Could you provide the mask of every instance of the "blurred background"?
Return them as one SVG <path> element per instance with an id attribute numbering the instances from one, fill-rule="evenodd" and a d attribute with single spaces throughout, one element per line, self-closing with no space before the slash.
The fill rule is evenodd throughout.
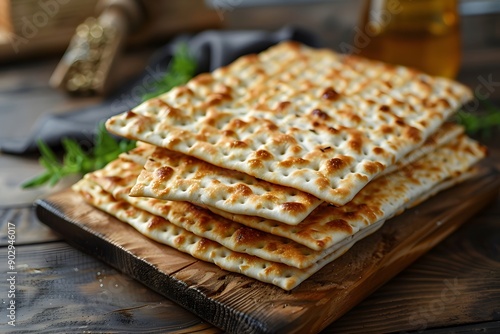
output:
<path id="1" fill-rule="evenodd" d="M 433 29 L 436 35 L 453 34 L 452 25 L 459 25 L 460 54 L 455 50 L 454 45 L 440 40 L 433 47 L 439 56 L 453 62 L 454 58 L 461 59 L 462 65 L 488 65 L 500 59 L 500 1 L 494 0 L 322 0 L 206 0 L 163 1 L 139 0 L 0 0 L 0 63 L 6 65 L 25 60 L 50 56 L 60 56 L 68 47 L 77 27 L 91 17 L 100 18 L 100 22 L 115 29 L 114 39 L 120 50 L 114 56 L 118 59 L 122 49 L 129 50 L 152 49 L 165 43 L 179 33 L 200 31 L 207 29 L 258 29 L 275 30 L 287 25 L 302 27 L 318 34 L 325 46 L 341 52 L 350 52 L 380 58 L 382 53 L 370 49 L 381 44 L 377 36 L 397 31 L 408 39 L 410 29 Z M 447 31 L 437 31 L 439 23 Z M 399 44 L 399 49 L 410 47 Z M 455 70 L 447 76 L 455 76 Z M 424 10 L 428 16 L 423 15 Z"/>
<path id="2" fill-rule="evenodd" d="M 273 31 L 288 25 L 304 28 L 318 35 L 323 45 L 340 52 L 356 54 L 417 67 L 433 74 L 456 78 L 492 101 L 500 101 L 500 1 L 496 0 L 233 0 L 186 0 L 180 1 L 128 0 L 0 0 L 0 118 L 8 114 L 18 127 L 0 122 L 0 139 L 22 139 L 41 115 L 68 112 L 82 107 L 99 103 L 117 91 L 126 83 L 143 72 L 152 54 L 179 34 L 200 32 L 209 29 L 243 30 L 260 29 Z M 75 64 L 83 58 L 90 60 L 83 64 Z"/>

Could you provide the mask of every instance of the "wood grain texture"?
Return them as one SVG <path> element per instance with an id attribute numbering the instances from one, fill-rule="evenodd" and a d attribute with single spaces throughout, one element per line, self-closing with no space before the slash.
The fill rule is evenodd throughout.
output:
<path id="1" fill-rule="evenodd" d="M 429 334 L 446 334 L 450 333 L 459 334 L 482 333 L 500 333 L 500 321 L 492 321 L 494 322 L 489 322 L 481 324 L 473 324 L 461 326 L 451 327 L 442 328 L 429 330 L 424 333 Z"/>
<path id="2" fill-rule="evenodd" d="M 132 228 L 85 204 L 79 196 L 69 191 L 64 191 L 37 202 L 37 211 L 41 220 L 67 237 L 69 242 L 102 259 L 228 332 L 240 333 L 251 332 L 317 332 L 338 318 L 452 232 L 463 222 L 494 198 L 500 183 L 497 173 L 486 168 L 478 177 L 437 196 L 387 223 L 381 230 L 356 245 L 344 256 L 327 266 L 291 292 L 286 292 L 276 287 L 261 283 L 237 274 L 225 272 L 213 265 L 201 262 L 139 235 Z"/>
<path id="3" fill-rule="evenodd" d="M 373 333 L 415 330 L 419 331 L 443 327 L 494 321 L 500 321 L 500 222 L 498 218 L 500 213 L 500 195 L 489 209 L 482 212 L 409 267 L 372 295 L 326 329 L 323 333 Z M 377 311 L 377 317 L 372 315 Z"/>
<path id="4" fill-rule="evenodd" d="M 17 327 L 19 332 L 53 333 L 58 332 L 111 332 L 192 333 L 219 333 L 220 331 L 188 312 L 125 275 L 118 272 L 107 265 L 61 242 L 18 247 L 20 265 L 18 269 L 23 295 L 20 308 L 21 320 Z M 448 238 L 337 321 L 325 329 L 322 333 L 346 333 L 395 332 L 407 330 L 409 316 L 423 308 L 428 311 L 424 318 L 429 320 L 425 333 L 448 333 L 452 330 L 458 333 L 469 333 L 475 331 L 490 333 L 498 332 L 499 321 L 493 321 L 499 317 L 498 279 L 490 285 L 478 284 L 477 277 L 498 267 L 498 261 L 490 261 L 498 256 L 500 200 L 498 196 L 497 202 L 473 218 Z M 429 306 L 432 300 L 439 299 L 446 278 L 452 280 L 465 266 L 469 279 L 460 279 L 460 287 L 467 288 L 467 293 L 462 293 L 441 312 L 430 312 L 433 308 L 440 310 L 439 305 Z M 471 229 L 475 236 L 492 235 L 485 240 L 480 237 L 469 243 Z M 482 315 L 483 322 L 468 315 L 469 310 Z M 6 272 L 5 263 L 0 260 L 0 271 Z M 0 280 L 0 291 L 6 291 L 4 282 Z M 487 259 L 478 260 L 478 256 L 487 255 Z M 443 323 L 452 327 L 441 328 Z M 454 256 L 446 260 L 451 251 Z M 472 247 L 460 247 L 465 243 Z M 456 261 L 464 264 L 457 267 Z M 0 325 L 0 333 L 5 328 Z M 477 255 L 469 256 L 470 251 Z M 436 270 L 440 277 L 436 279 Z M 34 298 L 35 292 L 40 297 Z"/>
<path id="5" fill-rule="evenodd" d="M 8 246 L 8 223 L 15 224 L 17 233 L 16 238 L 16 245 L 29 244 L 35 242 L 46 242 L 58 240 L 62 238 L 45 225 L 39 223 L 35 213 L 33 205 L 29 204 L 30 205 L 22 205 L 13 207 L 5 208 L 0 207 L 0 247 Z"/>
<path id="6" fill-rule="evenodd" d="M 199 318 L 129 277 L 120 273 L 94 258 L 79 251 L 62 242 L 17 247 L 17 275 L 16 290 L 17 319 L 15 329 L 0 322 L 0 332 L 46 333 L 121 332 L 168 333 L 216 333 L 221 332 Z M 8 291 L 7 280 L 0 280 L 0 292 Z M 0 261 L 0 269 L 4 274 L 7 270 L 6 261 Z M 3 260 L 5 247 L 1 255 Z"/>

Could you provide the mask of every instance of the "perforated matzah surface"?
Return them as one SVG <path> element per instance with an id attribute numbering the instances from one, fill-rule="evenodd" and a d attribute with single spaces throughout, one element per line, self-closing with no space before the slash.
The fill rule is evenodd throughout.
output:
<path id="1" fill-rule="evenodd" d="M 463 126 L 453 123 L 447 122 L 426 140 L 423 145 L 415 149 L 399 160 L 394 164 L 385 169 L 379 176 L 385 175 L 393 172 L 413 162 L 414 162 L 437 149 L 437 148 L 454 140 L 460 135 L 464 133 L 465 130 Z"/>
<path id="2" fill-rule="evenodd" d="M 261 217 L 293 225 L 298 224 L 320 204 L 322 200 L 292 188 L 275 185 L 240 172 L 229 170 L 209 164 L 201 160 L 162 148 L 158 148 L 150 155 L 146 164 L 130 194 L 134 196 L 143 196 L 166 200 L 187 201 L 197 205 L 208 206 L 230 213 Z M 407 155 L 395 164 L 386 169 L 381 175 L 385 174 L 412 162 L 455 138 L 464 131 L 463 127 L 452 123 L 445 123 L 438 131 L 428 138 L 424 144 Z M 135 160 L 146 160 L 147 156 Z"/>
<path id="3" fill-rule="evenodd" d="M 270 261 L 277 262 L 300 268 L 308 267 L 327 255 L 344 246 L 342 243 L 323 251 L 315 251 L 293 241 L 248 227 L 224 218 L 209 211 L 186 202 L 160 200 L 151 198 L 128 196 L 129 192 L 142 168 L 140 164 L 120 158 L 108 164 L 105 168 L 86 175 L 85 177 L 98 185 L 116 198 L 127 202 L 140 209 L 162 217 L 172 223 L 197 235 L 217 242 L 231 250 L 257 256 Z M 132 151 L 126 158 L 133 157 L 137 151 Z"/>
<path id="4" fill-rule="evenodd" d="M 129 224 L 142 234 L 152 239 L 189 254 L 198 259 L 215 264 L 225 270 L 242 274 L 266 283 L 273 284 L 285 290 L 291 290 L 331 261 L 331 258 L 336 258 L 347 250 L 352 245 L 346 245 L 346 249 L 340 249 L 305 269 L 300 269 L 269 261 L 253 256 L 232 251 L 221 245 L 205 238 L 200 237 L 159 217 L 137 208 L 128 203 L 116 199 L 96 184 L 87 179 L 83 179 L 73 186 L 74 190 L 80 193 L 87 202 L 103 211 L 108 213 Z"/>
<path id="5" fill-rule="evenodd" d="M 300 269 L 269 261 L 252 256 L 231 251 L 215 242 L 200 237 L 170 223 L 166 220 L 139 209 L 127 203 L 116 199 L 97 185 L 88 179 L 84 179 L 73 186 L 73 189 L 81 194 L 87 202 L 129 224 L 143 234 L 159 242 L 167 245 L 205 261 L 214 263 L 223 269 L 245 275 L 267 283 L 276 285 L 286 290 L 291 290 L 324 266 L 343 254 L 358 241 L 375 231 L 382 226 L 383 222 L 373 224 L 352 236 L 351 240 L 338 249 L 308 268 Z M 447 180 L 430 191 L 434 194 L 439 189 L 445 188 L 456 182 L 454 180 Z"/>
<path id="6" fill-rule="evenodd" d="M 130 196 L 143 196 L 166 200 L 185 201 L 200 205 L 216 207 L 227 212 L 261 217 L 295 225 L 299 223 L 313 211 L 323 201 L 311 195 L 292 188 L 276 185 L 236 171 L 224 169 L 186 155 L 158 147 L 149 158 L 135 185 L 130 192 Z"/>
<path id="7" fill-rule="evenodd" d="M 144 166 L 147 162 L 148 157 L 156 150 L 156 146 L 145 143 L 139 141 L 134 149 L 128 152 L 120 153 L 119 158 L 127 161 L 131 161 Z"/>
<path id="8" fill-rule="evenodd" d="M 354 200 L 342 207 L 334 207 L 330 205 L 324 204 L 317 209 L 302 223 L 296 226 L 291 226 L 274 221 L 250 216 L 230 214 L 224 211 L 209 207 L 208 209 L 224 217 L 247 226 L 273 234 L 284 237 L 318 251 L 332 247 L 350 238 L 361 230 L 379 221 L 389 218 L 397 212 L 401 212 L 416 198 L 420 198 L 437 184 L 466 170 L 485 155 L 484 149 L 476 142 L 461 134 L 455 141 L 442 146 L 419 161 L 403 169 L 384 177 L 374 180 L 357 195 Z M 129 187 L 122 187 L 122 194 L 128 194 Z M 126 181 L 109 178 L 116 183 Z M 129 155 L 140 154 L 136 151 L 132 151 Z M 137 177 L 132 174 L 130 183 Z M 199 221 L 207 221 L 206 217 Z M 132 160 L 141 160 L 139 157 Z M 240 228 L 234 226 L 230 229 Z M 128 174 L 122 173 L 122 177 Z M 145 204 L 146 210 L 149 205 Z M 130 171 L 134 169 L 127 167 Z"/>
<path id="9" fill-rule="evenodd" d="M 442 78 L 434 78 L 410 69 L 392 66 L 351 56 L 342 56 L 328 50 L 317 50 L 286 41 L 260 54 L 242 57 L 230 65 L 208 74 L 199 75 L 184 86 L 176 88 L 156 99 L 148 101 L 131 111 L 111 118 L 107 123 L 108 130 L 119 135 L 144 141 L 193 156 L 218 166 L 243 172 L 270 182 L 299 189 L 335 205 L 343 205 L 374 177 L 420 144 L 432 133 L 464 102 L 472 97 L 470 90 L 455 82 Z"/>
<path id="10" fill-rule="evenodd" d="M 355 234 L 359 231 L 378 221 L 388 219 L 397 213 L 401 213 L 413 200 L 421 197 L 439 183 L 449 178 L 464 172 L 485 155 L 485 149 L 475 141 L 463 135 L 454 141 L 441 147 L 417 161 L 400 170 L 372 181 L 356 195 L 354 199 L 342 207 L 335 207 L 326 203 L 321 205 L 299 225 L 292 226 L 269 220 L 240 215 L 232 215 L 217 209 L 208 207 L 212 211 L 231 220 L 277 235 L 283 236 L 316 250 L 325 249 Z"/>

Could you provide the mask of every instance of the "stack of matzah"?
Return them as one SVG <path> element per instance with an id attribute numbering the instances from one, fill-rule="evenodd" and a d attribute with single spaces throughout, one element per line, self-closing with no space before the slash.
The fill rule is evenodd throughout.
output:
<path id="1" fill-rule="evenodd" d="M 223 268 L 290 290 L 324 266 L 344 253 L 356 242 L 378 229 L 386 220 L 438 191 L 464 179 L 471 173 L 470 167 L 484 156 L 484 149 L 476 142 L 465 136 L 460 126 L 444 122 L 472 95 L 467 88 L 450 80 L 432 77 L 413 70 L 286 42 L 271 48 L 261 54 L 242 57 L 229 66 L 196 77 L 185 85 L 144 103 L 133 110 L 111 118 L 107 123 L 108 131 L 142 142 L 135 150 L 121 156 L 103 169 L 90 174 L 74 186 L 93 205 L 130 224 L 147 236 Z"/>

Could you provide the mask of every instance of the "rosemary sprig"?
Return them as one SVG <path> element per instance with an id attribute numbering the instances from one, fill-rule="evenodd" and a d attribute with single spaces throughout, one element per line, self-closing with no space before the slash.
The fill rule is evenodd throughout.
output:
<path id="1" fill-rule="evenodd" d="M 109 162 L 117 158 L 120 153 L 127 151 L 135 147 L 135 142 L 127 140 L 122 140 L 118 141 L 109 134 L 105 128 L 104 123 L 100 123 L 98 129 L 93 148 L 87 152 L 81 147 L 77 141 L 67 138 L 62 139 L 62 145 L 65 152 L 62 161 L 60 161 L 50 147 L 44 142 L 40 140 L 37 143 L 41 156 L 38 162 L 46 169 L 43 173 L 23 183 L 21 188 L 31 188 L 41 186 L 48 183 L 51 187 L 65 177 L 72 174 L 84 174 L 102 168 Z"/>
<path id="2" fill-rule="evenodd" d="M 129 150 L 136 146 L 134 142 L 126 140 L 117 141 L 107 132 L 103 123 L 99 125 L 93 149 L 87 152 L 74 140 L 66 138 L 62 139 L 62 143 L 65 153 L 62 162 L 58 160 L 56 155 L 47 144 L 42 141 L 37 142 L 41 155 L 39 162 L 46 169 L 42 174 L 31 179 L 22 184 L 22 188 L 29 188 L 41 186 L 47 183 L 52 186 L 68 175 L 73 174 L 84 174 L 102 168 L 108 163 L 116 158 L 121 153 Z M 169 69 L 163 78 L 147 88 L 154 92 L 143 95 L 143 100 L 155 97 L 170 90 L 174 87 L 185 84 L 190 79 L 194 76 L 197 65 L 196 60 L 190 54 L 186 44 L 182 44 L 177 49 L 171 61 Z"/>
<path id="3" fill-rule="evenodd" d="M 164 77 L 147 88 L 153 92 L 143 95 L 143 101 L 155 97 L 168 91 L 174 87 L 182 85 L 186 83 L 194 76 L 197 67 L 197 63 L 194 57 L 190 53 L 186 44 L 180 44 L 176 50 L 170 63 L 169 68 Z"/>

